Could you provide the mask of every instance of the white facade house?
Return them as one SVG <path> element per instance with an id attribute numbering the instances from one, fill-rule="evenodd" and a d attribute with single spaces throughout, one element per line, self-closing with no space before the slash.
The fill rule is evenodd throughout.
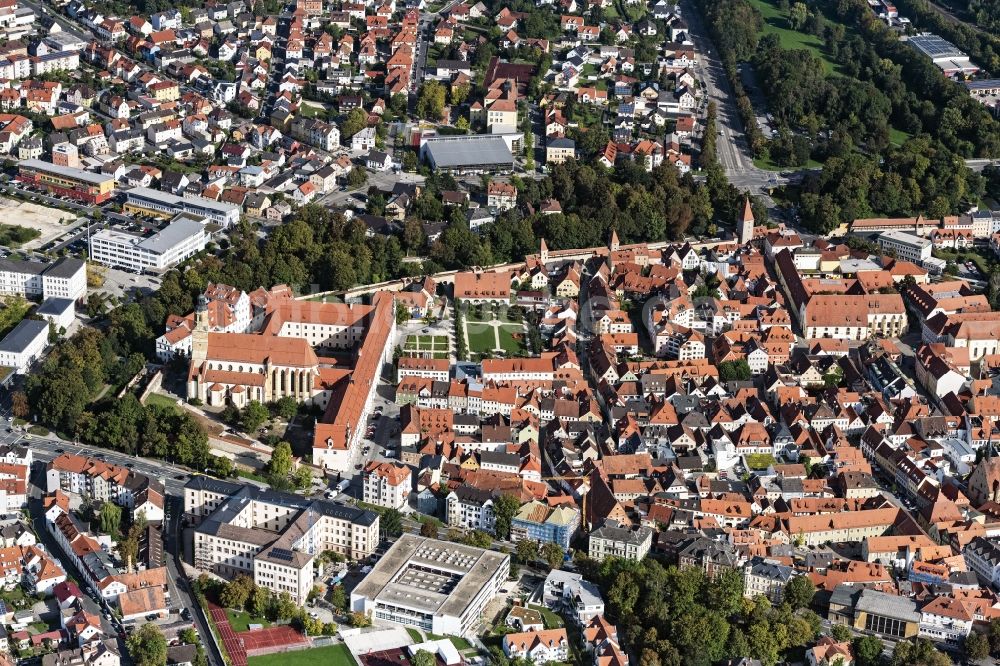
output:
<path id="1" fill-rule="evenodd" d="M 376 131 L 374 127 L 365 127 L 351 137 L 351 150 L 366 152 L 373 150 L 376 146 Z"/>
<path id="2" fill-rule="evenodd" d="M 510 658 L 521 658 L 530 660 L 534 664 L 546 664 L 552 662 L 567 662 L 569 655 L 567 632 L 565 628 L 506 634 L 503 639 L 503 651 Z"/>
<path id="3" fill-rule="evenodd" d="M 49 323 L 45 321 L 24 319 L 17 326 L 0 341 L 0 366 L 12 368 L 15 374 L 26 374 L 31 365 L 41 356 L 48 344 Z"/>
<path id="4" fill-rule="evenodd" d="M 620 557 L 624 559 L 638 561 L 644 559 L 651 547 L 652 542 L 653 530 L 645 527 L 640 527 L 636 529 L 629 529 L 612 520 L 608 520 L 600 527 L 592 531 L 589 536 L 588 551 L 590 558 L 599 561 L 609 557 Z"/>
<path id="5" fill-rule="evenodd" d="M 410 468 L 405 465 L 386 462 L 371 461 L 364 470 L 363 501 L 378 506 L 397 509 L 401 509 L 406 505 L 412 485 Z"/>
<path id="6" fill-rule="evenodd" d="M 379 520 L 374 512 L 320 500 L 311 500 L 287 493 L 262 492 L 256 487 L 244 486 L 202 477 L 194 477 L 185 485 L 184 514 L 198 523 L 193 536 L 194 564 L 197 568 L 228 578 L 241 574 L 251 576 L 257 584 L 278 593 L 288 592 L 296 604 L 303 604 L 316 581 L 314 563 L 317 556 L 329 550 L 350 558 L 362 558 L 373 554 L 378 542 Z"/>
<path id="7" fill-rule="evenodd" d="M 981 582 L 996 589 L 1000 580 L 1000 546 L 983 537 L 977 537 L 970 542 L 962 552 L 964 560 L 969 569 L 975 573 Z"/>
<path id="8" fill-rule="evenodd" d="M 942 641 L 958 646 L 972 631 L 975 612 L 973 605 L 967 604 L 965 600 L 946 596 L 936 596 L 920 609 L 919 635 L 935 641 Z"/>
<path id="9" fill-rule="evenodd" d="M 495 527 L 495 515 L 493 509 L 493 500 L 490 492 L 474 488 L 468 485 L 462 485 L 448 495 L 446 499 L 446 521 L 449 526 L 457 527 L 468 530 L 484 530 L 492 533 Z"/>
<path id="10" fill-rule="evenodd" d="M 35 310 L 35 314 L 42 317 L 46 321 L 52 324 L 57 331 L 61 330 L 67 330 L 74 320 L 76 310 L 75 305 L 75 301 L 67 298 L 61 298 L 54 297 L 45 299 L 41 305 Z"/>
<path id="11" fill-rule="evenodd" d="M 30 298 L 42 297 L 47 298 L 51 297 L 78 300 L 86 295 L 86 263 L 77 259 L 63 258 L 52 264 L 6 259 L 0 259 L 0 294 Z"/>
<path id="12" fill-rule="evenodd" d="M 581 574 L 553 568 L 545 579 L 542 590 L 542 601 L 545 606 L 555 611 L 564 610 L 572 615 L 581 626 L 586 624 L 596 617 L 604 614 L 605 604 L 596 585 L 584 579 Z"/>
<path id="13" fill-rule="evenodd" d="M 775 605 L 780 604 L 782 599 L 785 586 L 792 577 L 793 571 L 791 567 L 772 562 L 759 558 L 754 558 L 746 563 L 743 570 L 744 586 L 744 597 L 751 598 L 758 596 L 766 596 Z"/>

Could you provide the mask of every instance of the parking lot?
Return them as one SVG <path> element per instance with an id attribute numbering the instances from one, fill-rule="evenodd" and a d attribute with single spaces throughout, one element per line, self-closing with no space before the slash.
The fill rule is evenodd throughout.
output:
<path id="1" fill-rule="evenodd" d="M 72 231 L 79 223 L 73 223 L 80 218 L 75 214 L 29 201 L 24 201 L 7 197 L 0 197 L 0 220 L 3 224 L 14 225 L 37 230 L 42 235 L 22 245 L 20 249 L 29 250 L 37 249 Z"/>
<path id="2" fill-rule="evenodd" d="M 146 275 L 137 275 L 133 273 L 108 267 L 105 271 L 105 282 L 103 286 L 92 291 L 106 292 L 120 298 L 127 295 L 138 297 L 151 292 L 159 288 L 160 278 L 156 276 Z"/>

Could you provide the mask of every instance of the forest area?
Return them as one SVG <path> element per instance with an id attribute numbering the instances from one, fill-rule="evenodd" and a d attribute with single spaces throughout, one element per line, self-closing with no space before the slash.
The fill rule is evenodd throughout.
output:
<path id="1" fill-rule="evenodd" d="M 916 215 L 937 217 L 961 211 L 985 193 L 985 180 L 965 167 L 963 159 L 1000 154 L 1000 124 L 957 83 L 945 79 L 931 62 L 903 43 L 876 18 L 864 0 L 847 0 L 789 7 L 790 16 L 798 14 L 797 28 L 822 39 L 822 50 L 787 50 L 774 34 L 764 34 L 763 20 L 750 0 L 727 0 L 702 5 L 729 72 L 742 62 L 752 64 L 775 125 L 775 137 L 768 141 L 761 136 L 744 90 L 738 101 L 749 128 L 748 137 L 756 154 L 765 155 L 781 166 L 802 166 L 810 159 L 823 163 L 822 170 L 807 177 L 798 196 L 804 224 L 821 233 L 858 217 Z"/>

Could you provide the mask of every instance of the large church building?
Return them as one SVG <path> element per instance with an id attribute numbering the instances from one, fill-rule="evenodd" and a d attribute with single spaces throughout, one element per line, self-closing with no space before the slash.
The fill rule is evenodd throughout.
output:
<path id="1" fill-rule="evenodd" d="M 383 365 L 392 362 L 392 342 L 395 331 L 395 308 L 392 293 L 376 293 L 371 305 L 323 303 L 282 298 L 270 299 L 260 327 L 246 332 L 228 332 L 212 330 L 207 299 L 201 297 L 194 315 L 194 325 L 191 335 L 191 359 L 187 382 L 187 396 L 214 407 L 230 404 L 240 408 L 254 400 L 265 403 L 289 396 L 302 403 L 315 404 L 326 410 L 315 430 L 313 463 L 329 469 L 347 470 L 352 449 L 360 441 L 363 425 L 370 412 Z"/>

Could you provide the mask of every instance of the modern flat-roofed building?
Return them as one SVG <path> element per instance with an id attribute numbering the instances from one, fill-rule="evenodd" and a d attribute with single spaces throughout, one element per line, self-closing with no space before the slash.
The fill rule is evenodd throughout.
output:
<path id="1" fill-rule="evenodd" d="M 927 57 L 947 76 L 951 77 L 969 74 L 974 74 L 979 71 L 979 67 L 973 64 L 967 55 L 950 42 L 933 33 L 923 33 L 907 37 L 906 42 L 919 52 Z"/>
<path id="2" fill-rule="evenodd" d="M 134 271 L 160 271 L 171 267 L 204 249 L 209 237 L 205 230 L 206 220 L 181 212 L 164 229 L 149 237 L 109 229 L 101 230 L 90 238 L 90 256 L 92 260 L 109 266 L 121 266 Z"/>
<path id="3" fill-rule="evenodd" d="M 519 151 L 523 138 L 522 133 L 508 134 L 442 136 L 430 137 L 422 141 L 420 149 L 421 159 L 427 161 L 433 169 L 461 173 L 508 172 L 513 171 L 514 161 L 513 154 Z"/>
<path id="4" fill-rule="evenodd" d="M 278 593 L 288 592 L 296 604 L 303 605 L 315 582 L 315 558 L 329 549 L 349 558 L 363 558 L 374 552 L 379 540 L 379 516 L 374 512 L 321 500 L 312 500 L 292 494 L 221 482 L 194 476 L 185 486 L 184 501 L 185 516 L 198 524 L 194 533 L 194 565 L 228 579 L 240 574 L 251 576 L 256 584 Z"/>
<path id="5" fill-rule="evenodd" d="M 351 594 L 351 611 L 370 613 L 377 624 L 391 624 L 415 627 L 439 635 L 466 635 L 476 627 L 485 608 L 499 592 L 509 574 L 510 558 L 507 554 L 404 533 L 392 546 Z"/>
<path id="6" fill-rule="evenodd" d="M 38 359 L 47 346 L 49 327 L 48 322 L 44 321 L 24 319 L 17 326 L 0 341 L 0 366 L 12 368 L 16 374 L 25 374 L 33 362 Z"/>
<path id="7" fill-rule="evenodd" d="M 0 259 L 0 294 L 33 298 L 64 298 L 78 300 L 86 295 L 86 264 L 81 259 L 63 258 L 51 264 L 7 259 Z"/>
<path id="8" fill-rule="evenodd" d="M 45 188 L 52 193 L 69 197 L 90 204 L 102 204 L 110 199 L 114 190 L 114 179 L 110 176 L 91 172 L 75 168 L 60 166 L 37 159 L 29 159 L 19 163 L 18 181 Z"/>
<path id="9" fill-rule="evenodd" d="M 240 220 L 240 207 L 235 204 L 215 201 L 201 197 L 181 197 L 169 193 L 142 187 L 137 187 L 126 192 L 126 200 L 123 207 L 125 211 L 155 215 L 166 218 L 183 213 L 204 217 L 226 228 Z"/>
<path id="10" fill-rule="evenodd" d="M 901 231 L 886 231 L 878 237 L 879 246 L 885 251 L 893 251 L 898 259 L 910 261 L 919 265 L 931 256 L 933 244 L 929 239 Z"/>

